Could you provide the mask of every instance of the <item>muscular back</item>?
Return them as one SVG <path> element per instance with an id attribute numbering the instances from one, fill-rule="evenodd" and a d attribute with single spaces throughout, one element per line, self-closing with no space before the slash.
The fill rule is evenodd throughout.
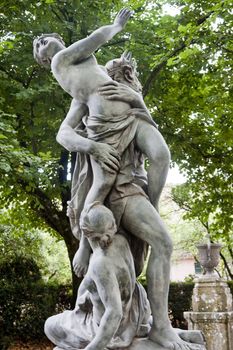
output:
<path id="1" fill-rule="evenodd" d="M 105 296 L 100 293 L 103 287 L 107 295 L 107 299 L 109 298 L 109 294 L 120 293 L 114 297 L 115 303 L 119 297 L 123 314 L 126 315 L 129 310 L 131 304 L 132 296 L 135 286 L 136 280 L 132 255 L 128 244 L 125 238 L 121 235 L 115 235 L 112 244 L 105 250 L 99 250 L 95 252 L 91 258 L 88 272 L 85 278 L 89 280 L 88 288 L 92 296 L 92 300 L 95 307 L 95 314 L 100 320 L 103 315 L 104 310 L 109 307 L 108 303 L 105 303 Z M 113 290 L 113 283 L 118 287 Z"/>

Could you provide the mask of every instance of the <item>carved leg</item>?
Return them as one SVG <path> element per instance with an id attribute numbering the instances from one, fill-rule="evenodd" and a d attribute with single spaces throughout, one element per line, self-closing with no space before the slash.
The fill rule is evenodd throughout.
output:
<path id="1" fill-rule="evenodd" d="M 153 317 L 153 322 L 149 337 L 153 342 L 169 350 L 188 350 L 192 349 L 189 344 L 182 340 L 177 334 L 171 326 L 168 316 L 168 294 L 170 278 L 170 258 L 172 251 L 172 242 L 162 221 L 159 215 L 150 202 L 145 198 L 141 196 L 134 196 L 128 199 L 122 221 L 123 226 L 131 233 L 148 242 L 151 246 L 151 254 L 149 259 L 147 272 L 148 294 Z"/>
<path id="2" fill-rule="evenodd" d="M 148 175 L 148 192 L 150 200 L 152 204 L 158 212 L 158 206 L 159 200 L 161 193 L 166 181 L 167 175 L 169 169 L 170 159 L 170 153 L 164 139 L 160 133 L 155 127 L 151 127 L 151 125 L 144 121 L 140 119 L 138 126 L 136 136 L 136 142 L 139 149 L 147 156 L 149 163 L 149 167 L 147 171 Z"/>
<path id="3" fill-rule="evenodd" d="M 86 273 L 88 268 L 91 251 L 90 245 L 87 239 L 87 238 L 82 235 L 80 242 L 79 248 L 74 257 L 73 262 L 73 268 L 75 273 L 79 278 L 83 277 Z"/>
<path id="4" fill-rule="evenodd" d="M 98 201 L 103 204 L 115 181 L 117 173 L 110 173 L 105 170 L 104 171 L 101 167 L 95 160 L 91 159 L 91 162 L 94 176 L 93 179 L 93 183 L 91 188 L 86 198 L 84 207 L 96 201 Z"/>

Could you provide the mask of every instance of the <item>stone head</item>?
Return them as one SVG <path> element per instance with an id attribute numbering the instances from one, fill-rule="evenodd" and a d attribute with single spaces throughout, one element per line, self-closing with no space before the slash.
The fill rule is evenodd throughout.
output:
<path id="1" fill-rule="evenodd" d="M 56 33 L 53 33 L 49 34 L 44 34 L 37 38 L 33 40 L 33 55 L 35 59 L 38 63 L 46 68 L 49 68 L 51 64 L 51 61 L 54 55 L 65 48 L 65 44 L 62 38 Z"/>
<path id="2" fill-rule="evenodd" d="M 99 244 L 101 248 L 106 248 L 112 241 L 112 239 L 117 230 L 117 229 L 114 217 L 111 211 L 106 207 L 99 202 L 94 202 L 85 209 L 82 213 L 80 219 L 80 226 L 83 233 L 91 242 L 95 242 Z"/>
<path id="3" fill-rule="evenodd" d="M 136 61 L 132 58 L 132 54 L 129 52 L 125 51 L 121 56 L 122 57 L 112 60 L 108 61 L 105 67 L 107 70 L 109 76 L 114 80 L 118 82 L 123 83 L 129 86 L 135 90 L 135 91 L 140 92 L 142 91 L 142 87 L 141 84 L 138 79 L 138 75 Z"/>

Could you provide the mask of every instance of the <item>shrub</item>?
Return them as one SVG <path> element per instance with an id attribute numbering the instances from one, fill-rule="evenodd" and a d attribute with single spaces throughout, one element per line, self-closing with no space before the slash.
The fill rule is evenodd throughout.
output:
<path id="1" fill-rule="evenodd" d="M 171 320 L 173 328 L 174 327 L 183 329 L 187 329 L 187 321 L 184 319 L 183 314 L 184 311 L 188 311 L 192 310 L 192 296 L 194 285 L 194 283 L 190 282 L 180 282 L 176 283 L 174 282 L 170 284 L 169 297 L 169 301 L 168 305 L 169 309 L 169 316 Z"/>
<path id="2" fill-rule="evenodd" d="M 21 340 L 38 339 L 43 338 L 44 334 L 43 328 L 45 320 L 50 316 L 66 309 L 70 308 L 70 288 L 66 286 L 61 286 L 54 284 L 45 284 L 41 277 L 38 266 L 32 259 L 28 259 L 17 257 L 9 262 L 4 262 L 0 267 L 1 278 L 0 283 L 0 348 L 4 348 L 9 339 L 20 338 Z"/>

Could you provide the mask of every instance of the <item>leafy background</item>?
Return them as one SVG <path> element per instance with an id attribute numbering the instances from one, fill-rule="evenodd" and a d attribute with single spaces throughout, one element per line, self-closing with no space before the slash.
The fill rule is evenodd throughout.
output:
<path id="1" fill-rule="evenodd" d="M 232 4 L 230 0 L 216 1 L 205 0 L 195 1 L 187 0 L 155 1 L 77 1 L 47 0 L 43 1 L 1 0 L 1 12 L 0 69 L 1 87 L 0 110 L 1 194 L 2 214 L 1 218 L 2 230 L 10 240 L 14 235 L 21 235 L 25 241 L 39 230 L 45 231 L 57 239 L 63 239 L 71 262 L 78 245 L 71 233 L 66 213 L 66 203 L 70 195 L 70 178 L 76 157 L 60 147 L 55 141 L 56 133 L 68 110 L 70 99 L 57 84 L 50 72 L 39 67 L 35 62 L 32 55 L 32 40 L 42 33 L 57 32 L 62 35 L 67 45 L 86 36 L 99 26 L 111 22 L 119 9 L 127 5 L 136 12 L 124 31 L 99 50 L 96 55 L 100 65 L 119 55 L 126 49 L 131 50 L 137 62 L 145 100 L 171 150 L 173 163 L 177 163 L 187 178 L 187 183 L 174 189 L 173 198 L 186 213 L 186 219 L 197 219 L 203 224 L 203 232 L 209 232 L 212 241 L 218 240 L 223 243 L 225 248 L 223 257 L 228 267 L 228 274 L 232 279 L 232 163 L 232 59 L 233 47 L 231 30 L 232 26 Z M 72 274 L 74 295 L 80 281 Z M 175 9 L 175 13 L 166 12 L 167 4 Z"/>

